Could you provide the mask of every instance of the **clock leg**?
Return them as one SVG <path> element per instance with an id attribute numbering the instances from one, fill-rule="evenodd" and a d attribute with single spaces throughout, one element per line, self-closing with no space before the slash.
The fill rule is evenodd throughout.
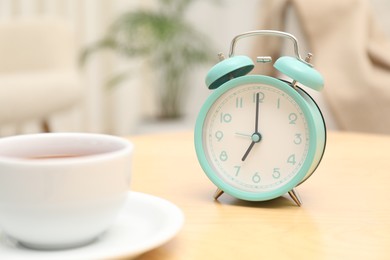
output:
<path id="1" fill-rule="evenodd" d="M 218 187 L 214 194 L 214 199 L 216 200 L 225 192 L 220 189 Z"/>
<path id="2" fill-rule="evenodd" d="M 302 204 L 302 201 L 296 189 L 295 188 L 290 191 L 288 193 L 295 203 L 299 206 L 303 205 Z"/>

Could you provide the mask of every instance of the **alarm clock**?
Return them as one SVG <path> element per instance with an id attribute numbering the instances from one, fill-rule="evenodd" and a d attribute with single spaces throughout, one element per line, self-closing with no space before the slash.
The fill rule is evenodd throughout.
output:
<path id="1" fill-rule="evenodd" d="M 323 78 L 310 62 L 312 55 L 308 54 L 306 59 L 302 59 L 299 52 L 297 39 L 289 33 L 270 30 L 259 30 L 243 33 L 233 38 L 230 47 L 229 57 L 225 59 L 223 54 L 219 54 L 220 61 L 209 70 L 205 80 L 207 87 L 213 91 L 202 106 L 196 121 L 194 134 L 195 148 L 198 160 L 204 172 L 217 188 L 214 198 L 226 193 L 239 199 L 251 201 L 261 201 L 270 200 L 288 193 L 298 207 L 303 203 L 296 188 L 311 176 L 319 164 L 324 154 L 326 143 L 326 126 L 322 113 L 314 100 L 298 83 L 317 91 L 323 88 Z M 282 56 L 273 63 L 273 67 L 292 80 L 286 80 L 264 75 L 247 74 L 256 66 L 248 56 L 235 55 L 234 50 L 239 39 L 253 36 L 275 36 L 289 39 L 293 42 L 295 56 Z M 271 56 L 257 57 L 258 62 L 265 66 L 273 61 Z"/>

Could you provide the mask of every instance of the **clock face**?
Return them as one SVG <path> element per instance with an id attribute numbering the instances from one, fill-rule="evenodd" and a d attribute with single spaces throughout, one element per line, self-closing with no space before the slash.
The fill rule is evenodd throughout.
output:
<path id="1" fill-rule="evenodd" d="M 310 122 L 308 122 L 308 112 L 296 100 L 296 91 L 286 84 L 282 82 L 283 88 L 278 87 L 271 84 L 257 83 L 245 83 L 232 87 L 222 93 L 210 104 L 204 117 L 202 131 L 202 149 L 207 162 L 208 174 L 217 185 L 222 183 L 222 190 L 226 191 L 226 187 L 246 193 L 262 194 L 266 197 L 275 197 L 292 189 L 304 178 L 309 165 L 308 161 L 312 160 L 310 153 Z M 277 194 L 272 195 L 275 190 Z"/>

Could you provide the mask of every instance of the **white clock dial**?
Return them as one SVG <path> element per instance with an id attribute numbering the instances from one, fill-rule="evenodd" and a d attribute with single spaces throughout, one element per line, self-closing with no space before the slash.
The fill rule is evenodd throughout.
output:
<path id="1" fill-rule="evenodd" d="M 209 163 L 220 179 L 238 189 L 248 192 L 260 193 L 275 190 L 289 182 L 299 171 L 307 156 L 309 148 L 309 129 L 307 121 L 301 108 L 287 93 L 275 87 L 264 84 L 244 84 L 226 91 L 211 106 L 204 121 L 202 141 Z M 258 99 L 258 108 L 256 105 Z"/>

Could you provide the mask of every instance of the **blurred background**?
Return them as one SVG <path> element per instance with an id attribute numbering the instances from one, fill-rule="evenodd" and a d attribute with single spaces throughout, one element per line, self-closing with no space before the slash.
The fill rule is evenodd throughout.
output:
<path id="1" fill-rule="evenodd" d="M 82 131 L 125 135 L 177 130 L 192 130 L 198 111 L 210 93 L 204 83 L 206 72 L 218 61 L 217 52 L 228 54 L 231 40 L 235 35 L 248 31 L 260 29 L 282 29 L 295 35 L 301 44 L 302 56 L 308 51 L 314 52 L 314 65 L 316 65 L 316 56 L 322 49 L 330 51 L 333 30 L 325 31 L 324 22 L 329 21 L 330 28 L 340 28 L 343 22 L 351 24 L 343 30 L 370 32 L 373 20 L 381 32 L 381 45 L 373 50 L 378 50 L 375 62 L 370 57 L 367 77 L 371 78 L 378 66 L 385 91 L 390 88 L 390 51 L 387 47 L 390 34 L 390 2 L 386 0 L 348 0 L 347 12 L 344 5 L 340 10 L 336 1 L 328 1 L 328 10 L 334 14 L 321 21 L 309 15 L 313 13 L 302 5 L 306 1 L 217 0 L 211 1 L 197 0 L 0 0 L 0 136 L 45 131 Z M 350 99 L 349 94 L 356 91 L 345 88 L 338 99 L 333 97 L 331 91 L 338 91 L 337 81 L 345 87 L 348 83 L 342 75 L 351 78 L 350 71 L 328 81 L 328 75 L 338 74 L 327 68 L 345 66 L 342 60 L 343 52 L 335 55 L 341 59 L 327 67 L 326 55 L 318 56 L 319 62 L 317 69 L 324 74 L 327 93 L 323 94 L 312 93 L 322 109 L 329 129 L 338 130 L 390 133 L 390 127 L 369 127 L 389 121 L 386 107 L 373 108 L 382 120 L 375 122 L 370 120 L 354 125 L 361 118 L 352 112 L 361 99 L 373 99 L 365 95 Z M 263 49 L 261 43 L 251 40 L 241 42 L 235 53 L 254 56 Z M 360 41 L 364 47 L 369 40 L 371 33 L 357 36 L 352 45 Z M 345 103 L 345 116 L 336 102 Z M 374 86 L 375 96 L 381 96 L 382 90 Z M 288 53 L 289 46 L 282 45 L 282 49 Z M 356 21 L 366 21 L 368 25 L 357 24 Z M 355 68 L 354 74 L 365 75 Z M 354 34 L 343 34 L 351 40 Z M 367 86 L 366 82 L 361 78 L 362 85 Z M 372 118 L 373 113 L 368 113 L 367 118 Z M 357 85 L 351 81 L 352 89 Z M 336 6 L 333 12 L 331 2 Z M 384 58 L 377 58 L 384 52 Z M 370 53 L 362 56 L 374 56 Z M 327 83 L 333 83 L 330 89 Z M 339 23 L 331 23 L 340 19 Z M 263 56 L 269 53 L 259 53 Z M 351 66 L 356 62 L 351 60 Z M 347 46 L 347 50 L 354 48 Z"/>

